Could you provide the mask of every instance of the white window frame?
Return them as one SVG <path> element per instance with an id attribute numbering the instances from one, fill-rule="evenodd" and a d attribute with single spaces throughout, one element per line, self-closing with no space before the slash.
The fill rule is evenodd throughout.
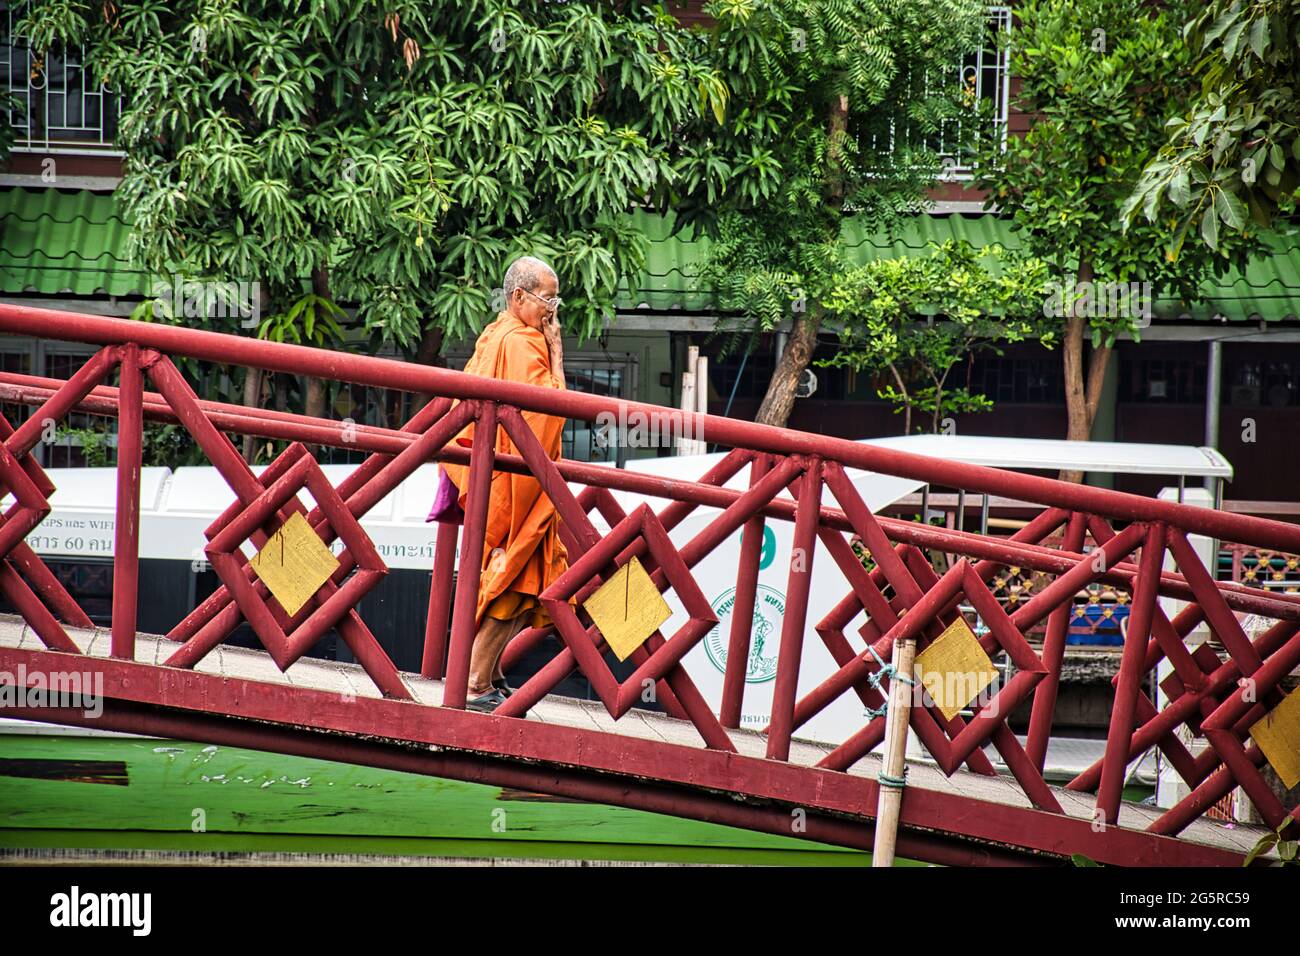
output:
<path id="1" fill-rule="evenodd" d="M 980 48 L 967 56 L 954 68 L 958 81 L 973 73 L 975 80 L 975 95 L 977 103 L 992 98 L 995 105 L 994 124 L 998 132 L 1000 149 L 1005 150 L 1007 138 L 1010 96 L 1010 50 L 1006 47 L 1000 50 L 989 50 L 983 42 Z M 959 182 L 972 180 L 975 168 L 962 160 L 968 159 L 944 148 L 944 134 L 942 130 L 936 135 L 939 142 L 938 154 L 945 167 L 936 180 L 940 182 Z M 991 6 L 986 9 L 989 24 L 1000 34 L 1010 35 L 1012 23 L 1011 7 L 1005 6 Z M 990 68 L 994 71 L 993 82 L 995 86 L 991 97 L 986 95 L 984 73 Z M 897 145 L 895 124 L 891 121 L 889 151 L 893 153 Z M 945 79 L 951 79 L 952 73 L 945 73 Z M 929 86 L 928 78 L 925 82 L 926 93 Z"/>
<path id="2" fill-rule="evenodd" d="M 14 130 L 15 140 L 10 152 L 58 155 L 92 155 L 122 157 L 126 153 L 115 148 L 110 130 L 120 112 L 119 99 L 104 85 L 91 83 L 89 71 L 84 66 L 84 46 L 49 58 L 61 77 L 61 91 L 49 92 L 49 74 L 43 70 L 38 81 L 32 79 L 33 57 L 29 42 L 14 38 L 13 28 L 19 3 L 0 2 L 0 88 L 0 92 L 14 95 L 24 103 L 25 122 L 17 122 L 14 110 L 0 109 Z M 65 125 L 55 127 L 55 136 L 50 135 L 50 103 L 55 98 L 62 98 Z M 34 136 L 31 119 L 34 103 L 42 102 L 42 135 Z M 69 106 L 79 105 L 80 122 L 76 125 L 66 125 Z M 86 117 L 95 103 L 98 107 L 99 124 L 87 124 Z M 21 84 L 15 77 L 26 78 Z"/>

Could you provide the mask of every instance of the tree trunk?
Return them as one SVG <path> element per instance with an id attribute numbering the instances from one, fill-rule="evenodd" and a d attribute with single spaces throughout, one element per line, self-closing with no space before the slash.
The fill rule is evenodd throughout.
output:
<path id="1" fill-rule="evenodd" d="M 324 379 L 308 376 L 305 381 L 304 400 L 304 414 L 310 417 L 320 419 L 326 418 L 327 394 L 327 385 Z M 306 445 L 311 454 L 316 455 L 320 446 L 310 443 Z"/>
<path id="2" fill-rule="evenodd" d="M 1088 323 L 1086 315 L 1079 314 L 1081 302 L 1077 301 L 1071 307 L 1072 314 L 1067 317 L 1063 348 L 1064 380 L 1067 414 L 1067 439 L 1078 441 L 1090 441 L 1093 418 L 1095 412 L 1095 401 L 1090 407 L 1087 394 L 1089 382 L 1084 373 L 1083 360 L 1085 333 Z M 1090 281 L 1093 275 L 1090 263 L 1086 259 L 1081 261 L 1078 271 L 1077 282 Z M 1061 480 L 1079 483 L 1083 481 L 1083 471 L 1062 470 L 1059 476 Z"/>
<path id="3" fill-rule="evenodd" d="M 837 209 L 842 208 L 844 192 L 843 148 L 844 140 L 847 134 L 848 110 L 848 97 L 840 94 L 831 105 L 828 126 L 828 174 L 826 186 L 826 193 L 829 203 Z"/>
<path id="4" fill-rule="evenodd" d="M 1112 353 L 1113 347 L 1104 343 L 1091 351 L 1086 393 L 1086 404 L 1090 427 L 1090 431 L 1095 422 L 1101 395 Z"/>
<path id="5" fill-rule="evenodd" d="M 443 342 L 443 329 L 430 325 L 423 330 L 415 355 L 415 361 L 420 364 L 446 368 L 447 364 L 446 360 L 440 353 Z M 417 411 L 433 399 L 433 395 L 429 393 L 418 393 L 414 396 L 415 404 L 412 411 Z"/>
<path id="6" fill-rule="evenodd" d="M 313 377 L 306 379 L 305 414 L 311 417 L 320 418 L 325 417 L 326 405 L 326 393 L 325 384 L 322 379 Z"/>
<path id="7" fill-rule="evenodd" d="M 322 379 L 312 377 L 307 379 L 305 393 L 305 415 L 319 418 L 324 417 L 326 409 L 326 393 L 325 384 Z"/>
<path id="8" fill-rule="evenodd" d="M 797 315 L 786 343 L 786 347 L 779 360 L 755 419 L 759 423 L 783 427 L 787 424 L 795 398 L 795 392 L 803 372 L 808 366 L 813 354 L 822 317 L 821 309 L 816 307 Z"/>
<path id="9" fill-rule="evenodd" d="M 1087 337 L 1088 317 L 1080 314 L 1080 303 L 1076 301 L 1067 320 L 1061 356 L 1065 362 L 1065 404 L 1070 423 L 1065 436 L 1072 441 L 1092 441 L 1092 424 L 1097 420 L 1097 407 L 1101 402 L 1101 390 L 1105 383 L 1113 347 L 1103 343 L 1089 354 L 1087 373 L 1083 366 L 1083 350 Z M 1078 284 L 1092 281 L 1092 264 L 1086 258 L 1079 265 Z M 1083 471 L 1061 471 L 1061 481 L 1083 482 Z"/>
<path id="10" fill-rule="evenodd" d="M 948 375 L 951 370 L 951 366 L 941 377 L 931 376 L 935 385 L 934 410 L 932 416 L 932 434 L 939 434 L 943 420 L 943 411 L 942 398 Z"/>
<path id="11" fill-rule="evenodd" d="M 894 378 L 904 402 L 904 435 L 910 435 L 912 418 L 912 399 L 904 381 L 895 364 L 891 362 L 889 368 Z"/>
<path id="12" fill-rule="evenodd" d="M 324 418 L 326 407 L 326 383 L 317 377 L 307 376 L 304 385 L 304 415 L 315 418 Z M 325 265 L 312 269 L 312 290 L 315 295 L 332 301 L 328 271 Z M 308 451 L 315 457 L 320 446 L 308 444 Z"/>
<path id="13" fill-rule="evenodd" d="M 246 371 L 243 390 L 243 404 L 250 408 L 261 408 L 264 374 L 261 369 L 249 367 Z M 259 315 L 265 315 L 269 309 L 270 299 L 267 283 L 257 283 Z M 242 444 L 242 455 L 249 464 L 253 464 L 257 437 L 245 434 Z"/>
<path id="14" fill-rule="evenodd" d="M 785 349 L 779 360 L 755 419 L 759 423 L 785 427 L 793 407 L 795 392 L 803 372 L 808 367 L 816 346 L 817 336 L 824 314 L 820 307 L 815 306 L 795 315 Z M 849 103 L 846 96 L 840 95 L 830 105 L 828 121 L 828 172 L 826 184 L 827 203 L 837 210 L 842 207 L 844 191 L 843 158 L 843 142 L 846 135 Z"/>
<path id="15" fill-rule="evenodd" d="M 261 368 L 247 367 L 243 391 L 243 403 L 246 407 L 253 408 L 261 407 L 261 398 L 263 374 Z M 244 459 L 250 464 L 254 463 L 255 444 L 257 440 L 256 436 L 246 434 L 243 439 L 242 452 Z"/>

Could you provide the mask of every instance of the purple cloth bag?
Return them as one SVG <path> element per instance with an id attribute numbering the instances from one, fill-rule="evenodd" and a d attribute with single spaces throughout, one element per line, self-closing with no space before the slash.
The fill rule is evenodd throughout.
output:
<path id="1" fill-rule="evenodd" d="M 463 519 L 463 512 L 458 503 L 459 491 L 443 469 L 439 466 L 439 482 L 432 507 L 425 523 L 437 521 L 455 521 Z"/>

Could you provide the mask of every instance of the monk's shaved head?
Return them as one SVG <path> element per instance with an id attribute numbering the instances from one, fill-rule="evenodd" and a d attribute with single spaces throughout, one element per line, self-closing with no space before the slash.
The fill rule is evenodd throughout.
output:
<path id="1" fill-rule="evenodd" d="M 505 300 L 509 302 L 515 289 L 520 288 L 530 292 L 536 291 L 545 277 L 549 276 L 558 281 L 555 271 L 542 260 L 529 256 L 524 256 L 517 259 L 509 266 L 503 281 L 503 291 Z"/>

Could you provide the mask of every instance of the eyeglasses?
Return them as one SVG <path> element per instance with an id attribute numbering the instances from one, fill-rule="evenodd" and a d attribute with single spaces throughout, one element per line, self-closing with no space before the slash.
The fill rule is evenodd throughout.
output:
<path id="1" fill-rule="evenodd" d="M 560 296 L 544 297 L 539 296 L 527 289 L 520 288 L 519 290 L 543 303 L 547 307 L 549 311 L 555 311 L 563 304 L 563 300 Z"/>

